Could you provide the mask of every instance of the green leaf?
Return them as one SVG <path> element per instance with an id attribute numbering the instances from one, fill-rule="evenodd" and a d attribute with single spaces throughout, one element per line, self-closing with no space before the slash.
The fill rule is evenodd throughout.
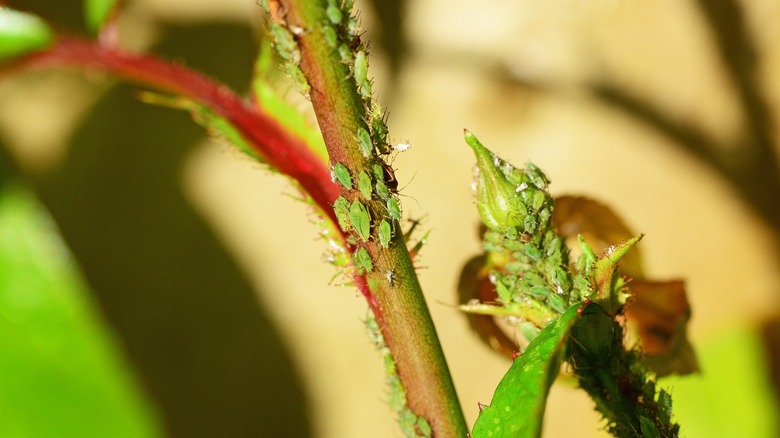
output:
<path id="1" fill-rule="evenodd" d="M 544 328 L 528 346 L 522 355 L 517 357 L 510 368 L 497 387 L 490 406 L 484 407 L 475 424 L 472 434 L 474 438 L 489 437 L 495 438 L 506 437 L 524 438 L 525 437 L 540 437 L 547 396 L 549 389 L 558 373 L 567 339 L 572 327 L 580 317 L 579 309 L 583 304 L 576 304 L 570 308 L 559 318 Z"/>
<path id="2" fill-rule="evenodd" d="M 140 94 L 140 99 L 146 103 L 188 111 L 195 122 L 204 127 L 212 138 L 223 139 L 237 148 L 242 152 L 254 159 L 263 163 L 267 163 L 234 126 L 226 119 L 219 116 L 207 107 L 193 100 L 183 97 L 162 95 L 150 92 L 144 92 Z"/>
<path id="3" fill-rule="evenodd" d="M 50 28 L 42 19 L 37 16 L 17 11 L 4 7 L 0 7 L 0 60 L 22 55 L 34 51 L 44 48 L 52 42 L 53 38 L 53 34 Z"/>
<path id="4" fill-rule="evenodd" d="M 0 437 L 154 437 L 163 435 L 152 408 L 143 397 L 141 388 L 122 357 L 122 350 L 103 320 L 73 262 L 72 256 L 57 235 L 51 220 L 29 191 L 15 183 L 0 187 L 0 313 Z"/>
<path id="5" fill-rule="evenodd" d="M 84 14 L 85 20 L 88 30 L 94 34 L 98 33 L 111 16 L 119 1 L 120 0 L 85 0 L 84 9 Z"/>
<path id="6" fill-rule="evenodd" d="M 276 64 L 273 63 L 272 52 L 268 46 L 270 44 L 268 40 L 264 41 L 255 64 L 255 69 L 252 84 L 252 91 L 259 110 L 270 115 L 280 123 L 290 132 L 300 139 L 304 141 L 312 152 L 321 159 L 324 164 L 329 161 L 326 147 L 320 131 L 312 128 L 303 114 L 278 95 L 278 87 L 269 83 L 267 77 L 272 68 L 276 68 Z"/>

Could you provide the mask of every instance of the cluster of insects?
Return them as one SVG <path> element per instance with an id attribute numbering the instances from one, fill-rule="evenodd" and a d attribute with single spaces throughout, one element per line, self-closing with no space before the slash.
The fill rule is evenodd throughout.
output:
<path id="1" fill-rule="evenodd" d="M 341 229 L 352 233 L 355 243 L 375 240 L 384 248 L 389 247 L 396 230 L 397 221 L 401 218 L 401 208 L 397 198 L 398 183 L 393 170 L 381 157 L 396 151 L 402 152 L 409 148 L 409 144 L 400 144 L 394 148 L 389 146 L 386 122 L 381 106 L 373 99 L 372 88 L 373 82 L 368 76 L 368 66 L 369 60 L 366 47 L 361 40 L 358 18 L 351 13 L 353 5 L 353 0 L 328 0 L 323 20 L 319 23 L 320 29 L 303 29 L 288 22 L 285 10 L 279 0 L 261 0 L 261 4 L 271 16 L 270 29 L 276 51 L 285 62 L 285 69 L 301 93 L 308 97 L 310 86 L 300 68 L 301 52 L 298 43 L 298 37 L 319 30 L 328 47 L 336 53 L 340 61 L 346 66 L 355 83 L 365 117 L 355 130 L 355 143 L 364 158 L 368 159 L 368 166 L 361 170 L 350 169 L 343 163 L 333 163 L 331 167 L 332 180 L 341 186 L 342 194 L 352 192 L 335 200 L 333 207 Z M 353 253 L 353 262 L 359 273 L 371 272 L 374 268 L 374 264 L 368 251 L 362 246 Z M 378 212 L 372 209 L 383 208 L 385 212 Z M 392 274 L 386 278 L 392 283 Z M 372 220 L 381 215 L 381 220 Z"/>

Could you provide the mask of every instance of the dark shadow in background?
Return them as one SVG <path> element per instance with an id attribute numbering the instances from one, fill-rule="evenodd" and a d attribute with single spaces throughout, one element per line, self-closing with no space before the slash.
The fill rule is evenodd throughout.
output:
<path id="1" fill-rule="evenodd" d="M 105 315 L 121 339 L 128 356 L 161 413 L 165 427 L 172 437 L 241 437 L 248 436 L 301 437 L 311 436 L 306 406 L 306 398 L 289 355 L 267 315 L 256 300 L 255 292 L 212 232 L 183 197 L 181 187 L 182 159 L 204 133 L 185 113 L 141 104 L 135 97 L 135 87 L 118 86 L 101 99 L 72 140 L 72 149 L 64 165 L 37 184 L 43 201 L 50 210 L 77 259 Z M 205 71 L 239 89 L 247 89 L 255 49 L 248 28 L 214 25 L 172 30 L 155 52 L 185 59 L 189 66 Z"/>

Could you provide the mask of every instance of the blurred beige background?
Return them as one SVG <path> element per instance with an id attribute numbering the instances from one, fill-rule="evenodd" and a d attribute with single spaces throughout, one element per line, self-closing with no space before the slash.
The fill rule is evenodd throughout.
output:
<path id="1" fill-rule="evenodd" d="M 462 128 L 469 128 L 487 145 L 517 165 L 532 160 L 551 177 L 553 194 L 583 194 L 610 204 L 634 230 L 647 234 L 640 245 L 649 278 L 685 278 L 693 311 L 689 334 L 694 346 L 736 326 L 754 326 L 780 308 L 780 265 L 774 232 L 718 173 L 681 149 L 673 139 L 594 95 L 592 84 L 609 83 L 656 106 L 673 121 L 692 126 L 723 145 L 735 144 L 748 122 L 720 59 L 710 32 L 696 2 L 606 0 L 591 2 L 575 0 L 482 2 L 423 0 L 408 3 L 401 19 L 408 50 L 401 65 L 389 66 L 383 45 L 374 44 L 369 66 L 381 101 L 388 107 L 391 138 L 413 146 L 394 160 L 406 217 L 424 217 L 424 228 L 433 230 L 422 253 L 420 277 L 470 425 L 477 416 L 477 401 L 487 403 L 509 363 L 481 344 L 457 310 L 456 283 L 462 264 L 480 250 L 475 228 L 478 220 L 469 188 L 473 159 L 462 139 Z M 226 147 L 207 142 L 188 155 L 181 169 L 181 182 L 189 200 L 216 231 L 245 274 L 264 292 L 256 298 L 266 308 L 289 348 L 308 392 L 315 437 L 401 437 L 387 406 L 381 364 L 361 325 L 367 306 L 352 288 L 327 285 L 335 271 L 321 259 L 325 249 L 301 204 L 281 195 L 292 192 L 289 183 L 240 158 Z M 26 172 L 45 175 L 68 151 L 60 140 L 107 85 L 105 78 L 82 80 L 72 74 L 45 76 L 53 89 L 1 87 L 0 95 L 15 105 L 3 105 L 0 121 L 3 137 Z M 255 25 L 262 18 L 254 1 L 133 0 L 122 24 L 132 48 L 151 44 L 160 32 L 150 21 L 188 23 L 214 19 Z M 773 110 L 780 104 L 780 4 L 768 1 L 743 2 L 746 20 L 760 57 L 758 85 Z M 599 436 L 599 421 L 585 395 L 565 385 L 555 385 L 548 407 L 545 436 Z M 358 2 L 368 40 L 388 37 L 372 4 Z M 775 110 L 771 135 L 777 145 L 779 120 Z M 21 111 L 35 116 L 18 119 Z"/>

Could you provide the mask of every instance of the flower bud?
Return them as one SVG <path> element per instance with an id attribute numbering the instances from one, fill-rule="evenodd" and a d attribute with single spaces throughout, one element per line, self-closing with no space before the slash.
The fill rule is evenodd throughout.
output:
<path id="1" fill-rule="evenodd" d="M 476 190 L 477 208 L 483 221 L 488 228 L 501 232 L 510 227 L 522 227 L 527 211 L 517 193 L 518 188 L 508 177 L 507 173 L 518 172 L 515 168 L 499 158 L 493 153 L 482 145 L 470 131 L 464 129 L 465 141 L 474 151 L 477 161 L 479 171 L 476 179 Z"/>

